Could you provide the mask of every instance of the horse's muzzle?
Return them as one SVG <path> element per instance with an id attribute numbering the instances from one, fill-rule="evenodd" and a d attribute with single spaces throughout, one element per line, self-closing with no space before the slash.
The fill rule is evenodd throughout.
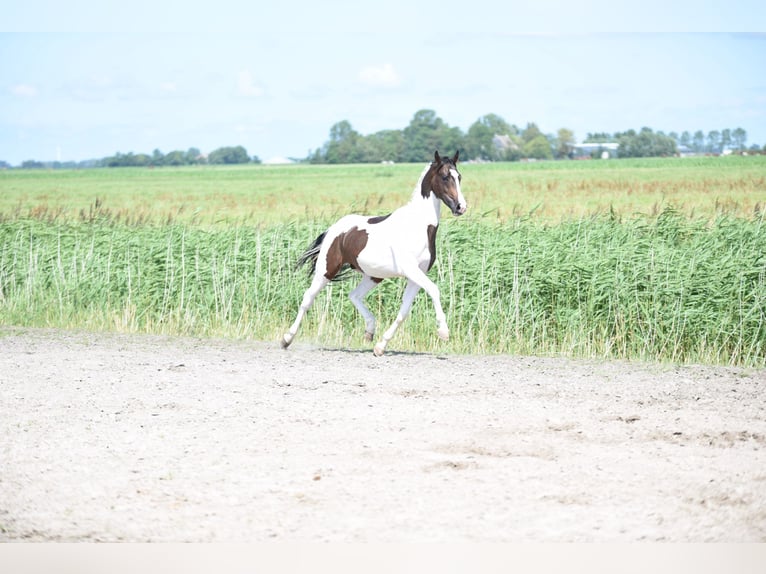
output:
<path id="1" fill-rule="evenodd" d="M 452 209 L 453 215 L 458 216 L 463 215 L 467 210 L 467 204 L 462 204 L 464 205 L 458 205 L 454 208 Z"/>

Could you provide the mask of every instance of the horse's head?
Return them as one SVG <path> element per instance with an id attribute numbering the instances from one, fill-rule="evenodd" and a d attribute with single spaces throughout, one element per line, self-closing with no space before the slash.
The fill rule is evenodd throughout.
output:
<path id="1" fill-rule="evenodd" d="M 467 210 L 467 203 L 462 194 L 460 184 L 461 176 L 457 169 L 459 151 L 457 151 L 452 158 L 441 157 L 437 150 L 432 163 L 421 184 L 421 192 L 424 197 L 428 197 L 431 191 L 457 216 L 462 215 Z"/>

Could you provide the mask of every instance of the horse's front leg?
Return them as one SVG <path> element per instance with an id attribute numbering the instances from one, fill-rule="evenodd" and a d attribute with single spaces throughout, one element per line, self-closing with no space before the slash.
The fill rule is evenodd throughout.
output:
<path id="1" fill-rule="evenodd" d="M 405 289 L 402 300 L 402 304 L 396 318 L 390 327 L 384 333 L 381 340 L 375 345 L 373 351 L 376 356 L 383 356 L 387 343 L 393 336 L 400 325 L 408 315 L 416 296 L 420 289 L 419 285 L 409 280 Z"/>
<path id="2" fill-rule="evenodd" d="M 422 272 L 422 276 L 416 279 L 420 281 L 420 286 L 427 292 L 433 303 L 436 316 L 437 326 L 437 333 L 440 338 L 445 341 L 449 341 L 449 331 L 446 316 L 443 310 L 440 300 L 440 292 L 438 287 Z"/>

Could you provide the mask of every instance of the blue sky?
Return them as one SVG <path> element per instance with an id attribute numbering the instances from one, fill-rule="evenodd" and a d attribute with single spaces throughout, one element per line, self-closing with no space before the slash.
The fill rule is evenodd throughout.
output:
<path id="1" fill-rule="evenodd" d="M 671 132 L 744 127 L 750 143 L 766 144 L 766 32 L 766 2 L 729 2 L 725 8 L 686 1 L 604 2 L 475 2 L 393 0 L 373 3 L 341 1 L 272 3 L 269 7 L 227 0 L 204 4 L 136 0 L 117 10 L 104 3 L 75 0 L 71 2 L 26 2 L 0 24 L 0 159 L 16 165 L 27 159 L 77 161 L 121 153 L 199 149 L 207 153 L 220 146 L 241 145 L 263 160 L 279 156 L 304 157 L 327 140 L 331 124 L 346 119 L 361 133 L 404 128 L 418 109 L 432 109 L 450 125 L 466 130 L 480 116 L 492 112 L 521 127 L 533 121 L 547 134 L 566 126 L 581 140 L 587 132 L 650 128 Z"/>

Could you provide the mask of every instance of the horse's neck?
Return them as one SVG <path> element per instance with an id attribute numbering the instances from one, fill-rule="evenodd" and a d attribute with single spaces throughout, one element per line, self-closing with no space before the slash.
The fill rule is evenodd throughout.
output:
<path id="1" fill-rule="evenodd" d="M 418 217 L 423 219 L 427 224 L 438 225 L 440 218 L 441 206 L 441 202 L 432 191 L 427 198 L 422 197 L 419 186 L 406 207 L 414 214 Z"/>
<path id="2" fill-rule="evenodd" d="M 428 197 L 424 198 L 421 192 L 421 184 L 430 166 L 427 166 L 424 170 L 413 191 L 412 196 L 409 202 L 405 207 L 419 217 L 421 217 L 429 224 L 438 225 L 440 219 L 441 207 L 441 202 L 432 191 Z"/>

